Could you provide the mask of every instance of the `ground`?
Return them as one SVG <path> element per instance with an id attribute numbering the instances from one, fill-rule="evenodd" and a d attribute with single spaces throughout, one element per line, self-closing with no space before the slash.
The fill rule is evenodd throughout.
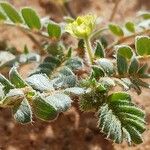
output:
<path id="1" fill-rule="evenodd" d="M 133 96 L 135 101 L 140 107 L 146 111 L 147 129 L 143 135 L 144 143 L 137 146 L 128 147 L 126 143 L 119 145 L 106 140 L 104 135 L 100 134 L 100 132 L 96 126 L 96 119 L 93 113 L 83 113 L 79 111 L 77 107 L 74 106 L 64 114 L 60 114 L 56 121 L 50 122 L 44 122 L 34 119 L 34 123 L 27 125 L 22 125 L 15 123 L 12 117 L 10 110 L 4 109 L 0 109 L 0 150 L 60 150 L 150 150 L 150 132 L 148 128 L 150 127 L 150 91 L 144 89 L 142 94 L 138 96 L 134 93 Z M 89 12 L 93 12 L 104 19 L 103 23 L 107 23 L 114 5 L 113 0 L 74 0 L 71 4 L 71 8 L 76 15 L 83 14 Z M 29 0 L 31 1 L 23 0 L 22 1 L 16 0 L 10 0 L 18 9 L 22 6 L 30 6 L 37 10 L 41 17 L 46 15 L 47 16 L 51 16 L 54 20 L 59 21 L 63 18 L 62 14 L 61 9 L 48 1 L 50 0 Z M 129 20 L 134 18 L 138 10 L 145 9 L 150 9 L 150 1 L 146 0 L 122 0 L 115 16 L 114 20 L 119 23 L 123 21 Z M 29 47 L 32 48 L 33 44 L 28 37 L 24 36 L 23 33 L 13 29 L 6 30 L 6 27 L 0 27 L 1 34 L 0 39 L 5 39 L 9 44 L 14 45 L 17 49 L 21 51 L 25 43 L 28 43 Z M 26 76 L 27 74 L 27 66 L 21 69 L 21 75 Z M 28 68 L 32 70 L 34 66 L 33 64 Z"/>

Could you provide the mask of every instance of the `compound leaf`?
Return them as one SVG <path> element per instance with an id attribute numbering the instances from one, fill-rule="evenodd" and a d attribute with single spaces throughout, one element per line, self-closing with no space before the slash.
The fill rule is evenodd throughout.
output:
<path id="1" fill-rule="evenodd" d="M 131 99 L 129 95 L 125 93 L 123 93 L 117 92 L 119 93 L 114 93 L 108 97 L 108 101 L 101 106 L 99 110 L 99 120 L 98 125 L 101 129 L 101 131 L 105 133 L 107 136 L 107 138 L 109 138 L 115 142 L 118 143 L 122 143 L 125 138 L 129 144 L 133 143 L 138 144 L 142 143 L 142 139 L 141 135 L 145 130 L 145 123 L 144 119 L 145 115 L 143 111 L 134 105 L 131 101 Z"/>
<path id="2" fill-rule="evenodd" d="M 135 85 L 140 87 L 141 85 L 141 87 L 150 88 L 150 84 L 146 82 L 145 82 L 138 78 L 135 78 L 132 80 Z"/>

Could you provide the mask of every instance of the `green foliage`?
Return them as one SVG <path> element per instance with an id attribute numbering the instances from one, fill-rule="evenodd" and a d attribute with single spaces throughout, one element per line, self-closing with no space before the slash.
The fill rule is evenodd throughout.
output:
<path id="1" fill-rule="evenodd" d="M 16 88 L 22 88 L 27 86 L 27 85 L 23 79 L 21 77 L 17 71 L 16 67 L 14 67 L 10 70 L 9 74 L 9 78 L 12 84 L 14 84 Z"/>
<path id="2" fill-rule="evenodd" d="M 101 80 L 97 81 L 91 80 L 86 80 L 88 81 L 83 81 L 82 86 L 87 87 L 87 91 L 80 97 L 79 101 L 80 109 L 83 111 L 94 111 L 98 112 L 98 119 L 99 117 L 98 125 L 101 130 L 101 132 L 105 133 L 107 137 L 117 143 L 122 143 L 124 139 L 131 145 L 133 143 L 138 144 L 142 142 L 142 138 L 141 135 L 145 130 L 145 123 L 144 118 L 145 116 L 143 111 L 135 105 L 132 103 L 130 95 L 124 92 L 120 92 L 114 93 L 110 95 L 107 92 L 106 88 L 102 88 L 104 83 L 103 84 Z"/>
<path id="3" fill-rule="evenodd" d="M 142 143 L 141 132 L 142 134 L 145 130 L 144 112 L 140 109 L 135 106 L 131 101 L 131 97 L 128 94 L 124 93 L 112 93 L 114 94 L 108 96 L 107 101 L 107 102 L 102 105 L 99 110 L 98 114 L 99 120 L 98 125 L 101 129 L 101 131 L 105 133 L 107 136 L 107 138 L 109 138 L 115 142 L 118 143 L 122 143 L 123 139 L 125 139 L 130 145 L 133 141 L 133 143 L 138 144 Z"/>
<path id="4" fill-rule="evenodd" d="M 39 16 L 37 14 L 33 9 L 29 8 L 23 8 L 21 11 L 23 18 L 28 27 L 32 29 L 36 29 L 40 30 L 41 28 L 41 24 Z"/>
<path id="5" fill-rule="evenodd" d="M 3 100 L 2 98 L 1 102 L 4 108 L 5 107 L 12 107 L 16 105 L 20 104 L 20 103 L 24 98 L 24 92 L 23 94 L 22 90 L 18 89 L 11 89 L 5 96 L 4 98 L 3 96 Z"/>
<path id="6" fill-rule="evenodd" d="M 56 118 L 58 114 L 54 107 L 51 105 L 49 101 L 44 98 L 43 98 L 39 95 L 38 95 L 34 98 L 33 103 L 33 110 L 35 113 L 36 117 L 37 117 L 42 120 L 47 121 L 52 120 Z"/>
<path id="7" fill-rule="evenodd" d="M 69 67 L 70 69 L 74 71 L 80 69 L 84 66 L 82 59 L 79 58 L 79 57 L 75 57 L 73 58 L 69 58 L 66 63 L 65 65 Z"/>
<path id="8" fill-rule="evenodd" d="M 102 68 L 104 70 L 107 75 L 112 75 L 114 72 L 114 68 L 113 64 L 109 59 L 103 58 L 102 59 L 98 59 L 96 63 L 96 64 Z"/>
<path id="9" fill-rule="evenodd" d="M 150 47 L 149 49 L 150 42 L 150 38 L 147 36 L 140 36 L 136 37 L 136 43 L 135 41 L 136 50 L 138 54 L 138 55 L 145 56 L 150 55 Z"/>
<path id="10" fill-rule="evenodd" d="M 15 23 L 23 23 L 23 21 L 21 17 L 14 7 L 10 4 L 6 2 L 0 2 L 0 5 L 10 20 Z"/>
<path id="11" fill-rule="evenodd" d="M 71 103 L 71 99 L 66 95 L 61 93 L 56 93 L 58 94 L 53 94 L 49 96 L 45 97 L 42 97 L 44 96 L 38 94 L 37 97 L 36 95 L 33 101 L 33 110 L 35 113 L 35 114 L 38 118 L 43 120 L 46 121 L 52 120 L 56 118 L 60 112 L 64 112 L 65 111 L 70 107 Z"/>
<path id="12" fill-rule="evenodd" d="M 131 47 L 124 45 L 120 45 L 122 46 L 117 46 L 117 54 L 122 56 L 129 60 L 131 59 L 133 55 L 133 51 L 132 51 Z"/>
<path id="13" fill-rule="evenodd" d="M 27 100 L 27 99 L 24 98 L 21 103 L 20 105 L 16 105 L 12 108 L 13 112 L 14 118 L 17 122 L 24 124 L 32 121 L 32 113 L 31 108 Z"/>
<path id="14" fill-rule="evenodd" d="M 61 27 L 57 24 L 52 22 L 48 24 L 47 29 L 48 33 L 51 38 L 56 38 L 56 39 L 60 38 L 61 34 Z"/>
<path id="15" fill-rule="evenodd" d="M 63 89 L 62 89 L 61 93 L 59 90 L 59 92 L 55 90 L 55 83 L 58 79 L 58 77 L 52 80 L 51 80 L 44 74 L 37 74 L 29 76 L 25 81 L 20 75 L 16 69 L 16 67 L 13 67 L 10 71 L 9 80 L 7 79 L 2 75 L 0 75 L 0 103 L 0 107 L 7 108 L 7 107 L 12 109 L 15 120 L 20 123 L 27 123 L 32 122 L 32 110 L 35 115 L 40 119 L 47 121 L 52 120 L 56 118 L 60 112 L 64 112 L 65 111 L 71 106 L 71 102 L 72 102 L 69 96 L 65 94 L 67 90 Z M 69 86 L 69 81 L 63 80 L 63 85 L 68 84 Z"/>
<path id="16" fill-rule="evenodd" d="M 74 87 L 76 84 L 76 77 L 74 73 L 67 67 L 63 68 L 62 71 L 61 69 L 59 73 L 53 81 L 54 83 L 55 88 L 61 88 Z"/>
<path id="17" fill-rule="evenodd" d="M 97 44 L 95 50 L 95 57 L 98 58 L 104 58 L 105 57 L 105 53 L 103 45 L 102 46 L 101 42 L 97 42 Z"/>
<path id="18" fill-rule="evenodd" d="M 46 92 L 53 90 L 54 88 L 53 87 L 53 83 L 50 82 L 48 78 L 45 74 L 35 74 L 31 76 L 26 79 L 26 82 L 34 89 L 42 92 L 46 91 L 44 92 L 48 91 Z"/>
<path id="19" fill-rule="evenodd" d="M 14 88 L 14 85 L 7 79 L 1 74 L 0 75 L 0 83 L 4 86 L 3 89 L 6 94 L 7 92 L 8 94 L 9 90 Z"/>
<path id="20" fill-rule="evenodd" d="M 131 61 L 131 63 L 129 67 L 129 74 L 136 74 L 139 68 L 139 64 L 138 61 L 136 57 L 133 57 Z"/>
<path id="21" fill-rule="evenodd" d="M 15 7 L 14 7 L 10 4 L 6 2 L 0 2 L 0 5 L 3 11 L 0 11 L 0 21 L 5 22 L 3 23 L 14 25 L 11 23 L 15 23 L 16 24 L 25 30 L 27 29 L 27 27 L 32 30 L 37 31 L 42 30 L 46 31 L 47 29 L 47 33 L 41 31 L 41 33 L 40 34 L 46 37 L 57 38 L 57 39 L 60 38 L 61 34 L 61 27 L 57 24 L 55 22 L 49 21 L 43 24 L 42 25 L 41 20 L 40 18 L 35 10 L 29 7 L 23 7 L 21 10 L 21 12 L 17 11 Z M 4 10 L 4 14 L 3 12 Z M 8 21 L 9 19 L 9 23 Z"/>
<path id="22" fill-rule="evenodd" d="M 3 14 L 4 13 L 0 11 L 0 21 L 2 21 L 6 20 L 6 16 Z"/>
<path id="23" fill-rule="evenodd" d="M 134 32 L 133 33 L 135 32 L 135 28 L 134 23 L 130 22 L 127 22 L 125 25 L 126 29 L 130 32 Z"/>
<path id="24" fill-rule="evenodd" d="M 5 95 L 3 88 L 3 86 L 4 85 L 0 84 L 0 101 L 2 100 Z M 0 103 L 1 103 L 2 102 L 0 102 Z"/>
<path id="25" fill-rule="evenodd" d="M 138 15 L 143 17 L 143 18 L 148 20 L 149 18 L 150 20 L 150 12 L 146 11 L 141 11 L 141 13 L 140 11 Z"/>
<path id="26" fill-rule="evenodd" d="M 118 36 L 123 36 L 124 34 L 123 30 L 122 29 L 119 25 L 113 24 L 109 24 L 109 26 L 108 26 L 110 31 L 114 34 Z"/>
<path id="27" fill-rule="evenodd" d="M 67 110 L 67 109 L 71 107 L 71 102 L 72 102 L 70 98 L 70 97 L 62 93 L 56 93 L 56 94 L 48 96 L 47 98 L 46 96 L 46 100 L 50 102 L 50 104 L 54 107 L 57 112 L 63 112 Z"/>
<path id="28" fill-rule="evenodd" d="M 149 74 L 147 72 L 147 64 L 143 64 L 141 65 L 138 59 L 138 58 L 131 48 L 127 46 L 119 46 L 117 49 L 117 71 L 121 78 L 121 83 L 119 78 L 119 81 L 117 78 L 117 82 L 119 82 L 123 87 L 127 86 L 130 90 L 130 88 L 136 89 L 134 90 L 139 94 L 141 94 L 141 88 L 139 87 L 144 87 L 149 88 L 149 84 L 143 81 L 142 80 L 142 79 L 147 78 L 149 78 Z M 144 43 L 147 44 L 147 41 Z M 128 78 L 127 80 L 124 78 Z M 136 41 L 135 44 L 137 43 Z M 123 85 L 122 83 L 123 80 Z M 147 56 L 146 54 L 145 56 Z"/>
<path id="29" fill-rule="evenodd" d="M 85 93 L 85 90 L 83 88 L 77 87 L 70 87 L 72 88 L 67 88 L 64 90 L 65 92 L 66 93 L 74 95 L 81 95 Z"/>
<path id="30" fill-rule="evenodd" d="M 117 53 L 117 67 L 119 75 L 125 75 L 126 74 L 128 70 L 128 66 L 127 59 L 124 57 L 119 53 Z"/>
<path id="31" fill-rule="evenodd" d="M 103 68 L 99 67 L 101 66 L 93 65 L 92 68 L 92 73 L 91 77 L 97 79 L 101 78 L 99 77 L 104 77 L 105 75 L 105 70 L 104 72 Z"/>
<path id="32" fill-rule="evenodd" d="M 51 56 L 47 56 L 42 63 L 41 63 L 33 74 L 44 73 L 47 75 L 49 75 L 53 72 L 51 71 L 55 71 L 54 70 L 57 66 L 58 68 L 61 63 L 61 60 L 59 58 Z"/>
<path id="33" fill-rule="evenodd" d="M 148 65 L 146 64 L 143 65 L 139 68 L 138 73 L 140 75 L 144 74 L 147 70 L 148 69 Z"/>
<path id="34" fill-rule="evenodd" d="M 106 37 L 105 36 L 101 36 L 100 39 L 100 41 L 104 48 L 106 48 L 108 46 L 108 42 Z"/>
<path id="35" fill-rule="evenodd" d="M 87 90 L 84 94 L 80 96 L 79 103 L 81 111 L 94 111 L 98 112 L 98 119 L 99 117 L 98 125 L 101 130 L 106 136 L 108 138 L 112 140 L 117 143 L 122 143 L 125 138 L 129 145 L 133 144 L 138 144 L 142 143 L 142 139 L 141 135 L 145 130 L 145 123 L 144 119 L 145 117 L 144 112 L 133 103 L 130 95 L 125 92 L 119 92 L 109 95 L 108 91 L 113 87 L 117 85 L 121 85 L 125 90 L 129 90 L 130 88 L 134 88 L 139 95 L 142 92 L 141 87 L 150 88 L 149 84 L 143 81 L 144 75 L 149 76 L 147 73 L 147 64 L 140 64 L 138 57 L 133 51 L 131 47 L 125 45 L 121 45 L 116 47 L 116 64 L 105 58 L 100 58 L 102 59 L 96 61 L 96 65 L 93 65 L 90 79 L 82 82 L 81 86 L 87 89 Z M 111 78 L 112 75 L 116 78 Z M 116 77 L 120 77 L 117 80 Z M 117 67 L 115 71 L 115 66 Z"/>

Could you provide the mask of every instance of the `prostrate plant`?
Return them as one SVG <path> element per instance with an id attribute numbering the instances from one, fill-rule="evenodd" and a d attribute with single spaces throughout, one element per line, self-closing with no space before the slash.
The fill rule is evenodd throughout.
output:
<path id="1" fill-rule="evenodd" d="M 106 27 L 96 30 L 96 16 L 89 14 L 85 16 L 79 16 L 76 20 L 72 19 L 67 20 L 68 23 L 63 24 L 58 24 L 49 20 L 43 23 L 35 11 L 30 8 L 22 8 L 21 15 L 14 7 L 7 3 L 1 2 L 2 11 L 0 13 L 0 17 L 2 24 L 16 27 L 26 32 L 35 34 L 45 39 L 45 44 L 41 46 L 47 54 L 45 58 L 33 72 L 25 79 L 22 78 L 15 66 L 11 68 L 9 75 L 9 79 L 5 78 L 1 73 L 0 78 L 0 107 L 12 109 L 14 117 L 18 123 L 31 123 L 34 115 L 43 121 L 50 121 L 56 119 L 58 115 L 71 107 L 72 97 L 75 96 L 79 101 L 79 106 L 82 111 L 94 111 L 98 119 L 98 126 L 107 137 L 116 143 L 122 143 L 124 139 L 131 145 L 132 143 L 139 144 L 142 142 L 142 134 L 145 130 L 145 112 L 133 103 L 131 95 L 126 91 L 133 89 L 139 94 L 142 92 L 141 87 L 150 88 L 150 86 L 144 79 L 150 78 L 150 74 L 148 74 L 148 65 L 142 60 L 149 59 L 150 55 L 150 40 L 149 36 L 150 30 L 147 24 L 149 20 L 149 13 L 140 15 L 147 21 L 141 21 L 136 25 L 131 22 L 127 22 L 124 28 L 112 23 Z M 67 32 L 68 32 L 79 40 L 78 49 L 69 48 L 60 40 L 62 35 Z M 103 32 L 108 30 L 119 37 L 115 42 L 107 46 L 107 43 L 105 37 L 99 39 Z M 134 43 L 130 46 L 121 43 L 127 40 L 135 37 L 135 45 Z M 115 88 L 119 86 L 123 87 L 121 91 L 115 92 Z M 94 49 L 92 46 L 92 41 L 96 38 L 96 45 Z M 26 53 L 28 51 L 26 47 L 24 53 L 30 55 L 30 53 Z M 22 64 L 19 60 L 16 64 Z M 131 48 L 134 44 L 136 48 Z M 77 55 L 73 52 L 77 50 Z M 6 65 L 1 66 L 5 67 Z"/>

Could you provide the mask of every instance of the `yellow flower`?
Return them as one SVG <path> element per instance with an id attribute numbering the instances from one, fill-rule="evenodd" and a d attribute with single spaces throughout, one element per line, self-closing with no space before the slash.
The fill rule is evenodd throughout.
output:
<path id="1" fill-rule="evenodd" d="M 71 23 L 69 23 L 66 27 L 66 31 L 70 33 L 72 35 L 78 38 L 84 39 L 90 36 L 90 35 L 93 31 L 95 27 L 96 17 L 95 15 L 88 14 L 90 15 L 80 16 L 76 19 L 76 20 Z"/>

